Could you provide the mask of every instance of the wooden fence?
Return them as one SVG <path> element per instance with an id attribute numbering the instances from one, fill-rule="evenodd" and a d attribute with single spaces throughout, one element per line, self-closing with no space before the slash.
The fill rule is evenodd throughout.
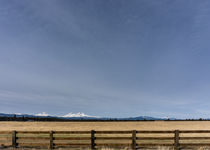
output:
<path id="1" fill-rule="evenodd" d="M 80 147 L 85 148 L 89 148 L 93 150 L 101 147 L 120 148 L 128 147 L 134 150 L 139 149 L 144 147 L 159 146 L 168 146 L 175 147 L 177 150 L 185 146 L 210 146 L 210 130 L 173 130 L 167 131 L 141 131 L 137 130 L 127 131 L 98 131 L 93 130 L 89 131 L 0 131 L 0 147 L 27 148 L 37 148 L 35 147 L 43 148 L 54 149 L 62 147 L 71 148 L 76 148 Z"/>

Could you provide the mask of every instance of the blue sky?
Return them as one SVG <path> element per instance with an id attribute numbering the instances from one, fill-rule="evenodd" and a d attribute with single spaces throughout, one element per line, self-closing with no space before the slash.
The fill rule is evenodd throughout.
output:
<path id="1" fill-rule="evenodd" d="M 0 0 L 0 112 L 7 113 L 36 113 L 45 112 L 55 115 L 60 115 L 70 113 L 83 112 L 90 115 L 112 117 L 124 117 L 146 115 L 160 117 L 196 118 L 197 117 L 210 118 L 210 45 L 210 2 L 206 0 L 199 1 L 195 0 L 91 0 L 38 0 L 34 1 L 22 0 L 18 1 L 12 0 Z"/>

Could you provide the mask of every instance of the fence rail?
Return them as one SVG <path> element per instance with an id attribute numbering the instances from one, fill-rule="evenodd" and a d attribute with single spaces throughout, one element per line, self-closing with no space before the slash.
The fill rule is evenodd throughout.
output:
<path id="1" fill-rule="evenodd" d="M 0 131 L 0 147 L 10 147 L 17 148 L 26 147 L 30 148 L 43 147 L 50 149 L 55 149 L 60 147 L 73 148 L 84 147 L 94 150 L 101 147 L 128 147 L 133 150 L 139 149 L 143 147 L 152 146 L 173 146 L 177 150 L 181 147 L 188 146 L 210 146 L 210 130 L 184 130 L 152 131 L 142 131 L 138 130 L 124 131 L 98 131 L 93 130 L 89 131 Z"/>

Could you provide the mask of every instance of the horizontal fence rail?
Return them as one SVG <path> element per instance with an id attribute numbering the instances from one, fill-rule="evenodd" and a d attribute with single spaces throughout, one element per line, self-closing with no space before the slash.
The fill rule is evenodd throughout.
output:
<path id="1" fill-rule="evenodd" d="M 210 130 L 179 130 L 157 131 L 143 131 L 139 130 L 121 131 L 98 131 L 92 130 L 90 131 L 0 131 L 0 148 L 5 147 L 22 148 L 26 147 L 27 148 L 42 148 L 55 149 L 63 147 L 64 148 L 77 148 L 79 147 L 84 148 L 88 148 L 94 150 L 101 147 L 108 147 L 113 148 L 117 147 L 119 148 L 123 148 L 127 147 L 134 150 L 139 149 L 150 146 L 169 146 L 173 147 L 177 150 L 182 147 L 189 146 L 210 146 Z"/>

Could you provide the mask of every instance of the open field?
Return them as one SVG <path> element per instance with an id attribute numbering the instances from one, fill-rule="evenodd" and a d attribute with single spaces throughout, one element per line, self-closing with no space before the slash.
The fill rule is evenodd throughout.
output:
<path id="1" fill-rule="evenodd" d="M 6 131 L 17 130 L 22 131 L 20 130 L 29 131 L 46 131 L 53 130 L 58 131 L 65 130 L 63 131 L 73 130 L 77 131 L 82 130 L 173 130 L 177 129 L 182 130 L 210 130 L 210 121 L 141 121 L 137 122 L 0 122 L 0 131 Z"/>
<path id="2" fill-rule="evenodd" d="M 195 144 L 193 145 L 201 144 L 205 144 L 210 146 L 210 121 L 140 121 L 136 122 L 0 122 L 0 132 L 5 133 L 1 131 L 8 131 L 17 130 L 17 142 L 23 145 L 33 144 L 37 145 L 37 142 L 47 146 L 50 145 L 50 131 L 53 130 L 54 145 L 73 144 L 82 144 L 91 145 L 91 136 L 90 131 L 95 129 L 96 145 L 107 143 L 119 144 L 123 144 L 127 145 L 127 143 L 132 144 L 132 136 L 133 138 L 132 130 L 137 130 L 135 134 L 136 139 L 136 143 L 143 145 L 147 145 L 164 143 L 165 145 L 169 145 L 173 144 L 176 138 L 174 130 L 179 130 L 180 144 L 184 145 Z M 187 130 L 209 130 L 204 132 L 196 132 L 192 133 Z M 84 134 L 75 134 L 74 131 L 89 132 Z M 8 137 L 10 141 L 13 134 L 9 133 Z M 34 131 L 39 131 L 40 133 L 38 134 Z M 115 134 L 106 134 L 112 132 Z M 0 137 L 4 138 L 5 134 Z M 206 147 L 202 149 L 210 149 Z M 120 132 L 117 135 L 116 132 Z M 159 149 L 165 149 L 165 147 Z M 195 149 L 199 149 L 198 147 Z"/>

